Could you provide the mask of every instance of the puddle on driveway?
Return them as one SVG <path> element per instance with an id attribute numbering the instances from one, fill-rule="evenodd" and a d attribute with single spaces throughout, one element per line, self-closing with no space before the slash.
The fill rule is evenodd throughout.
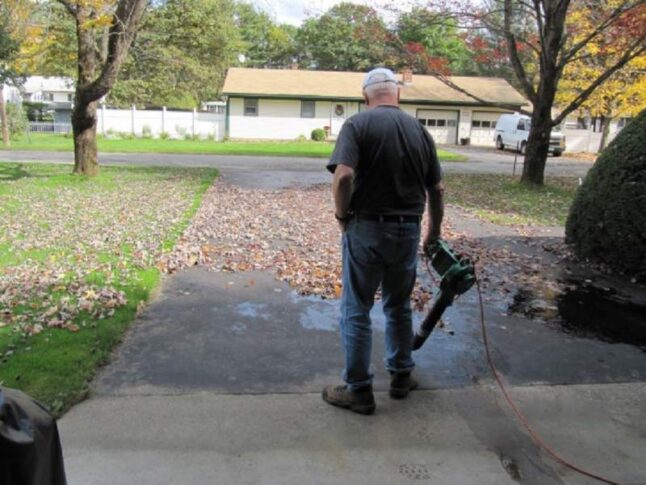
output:
<path id="1" fill-rule="evenodd" d="M 539 318 L 549 322 L 555 322 L 562 331 L 574 335 L 591 338 L 613 343 L 622 343 L 634 345 L 646 352 L 646 304 L 636 302 L 610 288 L 601 288 L 579 282 L 567 281 L 565 290 L 561 293 L 544 293 L 539 296 L 525 289 L 518 290 L 510 307 L 510 311 L 523 314 L 532 318 Z"/>
<path id="2" fill-rule="evenodd" d="M 557 308 L 565 331 L 586 336 L 594 336 L 604 341 L 631 344 L 637 346 L 646 352 L 646 305 L 635 303 L 610 289 L 604 289 L 591 286 L 578 286 L 567 290 L 556 299 Z"/>
<path id="3" fill-rule="evenodd" d="M 292 302 L 301 306 L 302 311 L 299 317 L 299 323 L 305 329 L 337 332 L 339 324 L 339 300 L 324 300 L 317 296 L 300 296 L 295 292 L 291 292 L 290 297 Z M 373 330 L 384 333 L 385 329 L 385 318 L 383 312 L 382 301 L 376 301 L 370 314 Z M 416 329 L 424 315 L 418 312 L 413 312 L 413 323 Z"/>
<path id="4" fill-rule="evenodd" d="M 257 318 L 262 318 L 266 320 L 270 318 L 270 315 L 266 311 L 267 305 L 260 303 L 244 302 L 239 304 L 235 307 L 235 311 L 239 314 L 246 317 Z"/>

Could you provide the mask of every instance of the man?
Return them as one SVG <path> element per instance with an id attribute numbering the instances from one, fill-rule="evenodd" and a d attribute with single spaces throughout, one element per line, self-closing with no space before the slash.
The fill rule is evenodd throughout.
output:
<path id="1" fill-rule="evenodd" d="M 362 414 L 372 414 L 375 409 L 370 362 L 372 332 L 369 314 L 379 285 L 382 289 L 383 308 L 386 318 L 386 367 L 391 374 L 390 397 L 404 399 L 418 384 L 411 375 L 414 364 L 412 357 L 412 315 L 410 296 L 415 283 L 421 219 L 427 199 L 431 219 L 423 241 L 425 247 L 439 240 L 443 215 L 443 187 L 441 183 L 441 172 L 432 138 L 419 122 L 399 109 L 399 90 L 395 75 L 389 69 L 379 68 L 369 72 L 363 80 L 363 93 L 368 109 L 349 118 L 339 134 L 328 168 L 333 174 L 333 191 L 336 217 L 342 232 L 343 254 L 342 294 L 340 328 L 345 357 L 344 386 L 326 386 L 321 397 L 327 402 Z"/>

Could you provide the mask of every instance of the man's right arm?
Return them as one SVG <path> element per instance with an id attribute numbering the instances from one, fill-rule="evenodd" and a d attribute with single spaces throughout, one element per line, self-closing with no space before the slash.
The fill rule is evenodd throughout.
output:
<path id="1" fill-rule="evenodd" d="M 424 235 L 423 246 L 424 250 L 436 242 L 441 236 L 441 226 L 444 215 L 444 199 L 443 201 L 444 186 L 442 182 L 440 182 L 427 189 L 427 199 L 429 218 L 429 222 L 425 236 Z"/>

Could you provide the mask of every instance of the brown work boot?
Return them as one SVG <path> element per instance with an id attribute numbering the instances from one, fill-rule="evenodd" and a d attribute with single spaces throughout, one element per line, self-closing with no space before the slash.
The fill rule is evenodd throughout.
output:
<path id="1" fill-rule="evenodd" d="M 368 386 L 355 391 L 350 390 L 347 385 L 335 386 L 331 385 L 325 387 L 322 393 L 322 397 L 324 401 L 332 405 L 348 409 L 356 413 L 368 415 L 374 413 L 376 406 L 372 386 Z"/>
<path id="2" fill-rule="evenodd" d="M 410 391 L 415 389 L 418 387 L 418 383 L 411 373 L 391 373 L 391 381 L 389 393 L 390 397 L 394 399 L 401 399 L 406 398 Z"/>

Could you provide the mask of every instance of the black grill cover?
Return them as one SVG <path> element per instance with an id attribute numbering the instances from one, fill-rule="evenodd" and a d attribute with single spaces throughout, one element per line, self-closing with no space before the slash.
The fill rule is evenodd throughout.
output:
<path id="1" fill-rule="evenodd" d="M 66 485 L 66 480 L 61 446 L 56 422 L 50 415 L 44 406 L 21 391 L 0 387 L 0 485 Z"/>

